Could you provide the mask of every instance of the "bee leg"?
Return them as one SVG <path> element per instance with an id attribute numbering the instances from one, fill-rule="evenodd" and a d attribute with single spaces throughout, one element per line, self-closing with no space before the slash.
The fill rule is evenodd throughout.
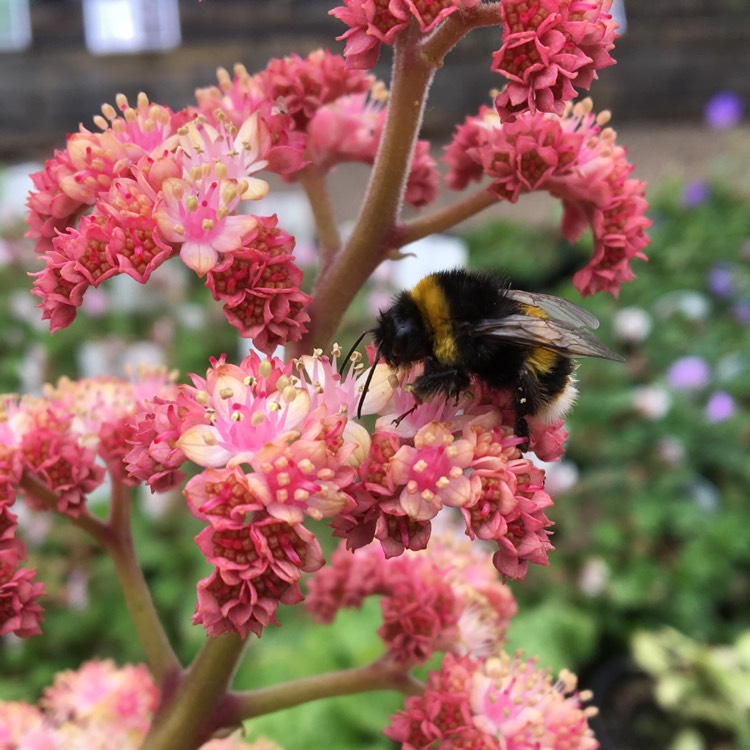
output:
<path id="1" fill-rule="evenodd" d="M 392 425 L 396 427 L 408 416 L 414 412 L 420 404 L 418 400 L 414 405 L 414 406 L 402 414 L 392 421 Z"/>
<path id="2" fill-rule="evenodd" d="M 470 385 L 470 379 L 466 372 L 455 368 L 442 366 L 429 359 L 425 361 L 425 368 L 423 374 L 414 381 L 413 390 L 416 399 L 420 402 L 430 397 L 441 393 L 454 398 L 457 404 L 460 394 Z"/>

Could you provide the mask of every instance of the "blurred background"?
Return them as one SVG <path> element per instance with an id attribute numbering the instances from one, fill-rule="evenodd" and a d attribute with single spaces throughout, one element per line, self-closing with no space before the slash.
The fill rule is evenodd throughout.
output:
<path id="1" fill-rule="evenodd" d="M 648 263 L 636 263 L 637 280 L 623 288 L 619 300 L 593 298 L 582 303 L 602 320 L 601 338 L 629 357 L 625 366 L 587 360 L 579 368 L 581 398 L 570 419 L 571 436 L 564 461 L 547 468 L 556 524 L 551 568 L 530 571 L 526 583 L 512 586 L 521 606 L 508 642 L 553 669 L 569 666 L 595 694 L 600 713 L 595 726 L 603 749 L 728 750 L 750 748 L 750 212 L 750 134 L 744 112 L 750 97 L 750 4 L 745 0 L 626 0 L 617 7 L 627 29 L 613 52 L 618 64 L 601 72 L 591 91 L 596 110 L 611 109 L 619 142 L 626 146 L 637 178 L 647 180 L 653 227 Z M 139 91 L 178 110 L 193 100 L 193 89 L 214 84 L 216 67 L 242 62 L 251 72 L 264 67 L 269 57 L 326 46 L 342 51 L 334 37 L 345 28 L 328 14 L 330 0 L 0 0 L 0 252 L 0 391 L 33 392 L 61 375 L 92 376 L 142 362 L 201 372 L 209 355 L 242 356 L 248 347 L 226 326 L 220 310 L 183 266 L 168 264 L 153 276 L 149 292 L 121 276 L 90 292 L 75 324 L 50 338 L 30 295 L 27 273 L 38 269 L 22 220 L 30 173 L 121 91 L 133 101 Z M 118 592 L 110 586 L 111 563 L 74 529 L 28 511 L 22 520 L 32 560 L 47 583 L 45 636 L 24 642 L 0 639 L 0 699 L 34 699 L 53 673 L 95 655 L 140 661 Z M 518 286 L 578 298 L 568 278 L 587 258 L 587 240 L 573 247 L 559 237 L 560 207 L 544 194 L 495 208 L 445 236 L 420 243 L 415 262 L 384 265 L 355 304 L 340 340 L 347 344 L 393 292 L 435 264 L 503 268 Z M 189 585 L 205 573 L 191 539 L 198 530 L 174 499 L 147 496 L 136 519 L 139 550 L 161 612 L 183 658 L 192 656 L 204 634 L 188 622 L 195 603 Z M 239 676 L 240 683 L 272 683 L 283 665 L 294 664 L 295 677 L 362 662 L 377 655 L 377 623 L 377 602 L 362 613 L 342 613 L 335 630 L 309 627 L 301 613 L 283 613 L 281 629 L 268 632 Z M 289 750 L 308 746 L 310 735 L 329 747 L 390 747 L 378 733 L 399 696 L 375 695 L 364 713 L 358 697 L 309 706 L 253 723 L 252 732 L 269 734 Z M 423 133 L 439 147 L 501 80 L 487 69 L 490 54 L 500 45 L 495 30 L 479 30 L 454 49 L 433 85 Z M 303 195 L 286 185 L 274 184 L 263 213 L 279 212 L 281 225 L 297 236 L 299 260 L 314 274 L 314 231 Z M 331 176 L 341 224 L 353 217 L 369 170 L 349 164 Z M 385 49 L 376 73 L 387 81 L 390 57 Z"/>

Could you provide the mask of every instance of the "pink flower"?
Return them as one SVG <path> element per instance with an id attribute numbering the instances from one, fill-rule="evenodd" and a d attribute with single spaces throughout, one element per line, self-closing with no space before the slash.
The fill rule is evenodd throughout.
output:
<path id="1" fill-rule="evenodd" d="M 608 12 L 612 0 L 594 0 L 590 2 L 575 0 L 539 0 L 531 4 L 522 0 L 503 0 L 503 46 L 493 56 L 492 69 L 506 76 L 510 81 L 495 102 L 502 121 L 508 121 L 525 112 L 549 112 L 562 116 L 565 103 L 575 97 L 575 88 L 588 89 L 596 74 L 596 70 L 614 63 L 608 52 L 614 47 L 617 25 Z"/>
<path id="2" fill-rule="evenodd" d="M 178 407 L 174 402 L 155 396 L 139 405 L 133 418 L 130 439 L 131 448 L 123 460 L 129 475 L 138 480 L 147 484 L 153 492 L 165 492 L 176 487 L 185 475 L 179 469 L 187 459 L 184 453 L 176 445 L 183 427 L 183 421 L 180 417 Z"/>
<path id="3" fill-rule="evenodd" d="M 68 722 L 83 724 L 115 724 L 133 739 L 144 737 L 150 725 L 152 716 L 158 704 L 159 694 L 145 665 L 127 665 L 118 668 L 111 660 L 95 661 L 85 662 L 77 671 L 67 670 L 57 674 L 52 685 L 45 689 L 41 705 L 49 720 L 58 725 Z"/>
<path id="4" fill-rule="evenodd" d="M 300 290 L 302 272 L 293 260 L 294 238 L 278 227 L 276 217 L 255 217 L 255 222 L 242 239 L 241 247 L 229 255 L 208 273 L 206 283 L 215 299 L 225 302 L 224 312 L 228 320 L 245 336 L 252 339 L 255 347 L 269 354 L 286 342 L 299 340 L 305 331 L 309 317 L 304 310 L 311 298 Z"/>
<path id="5" fill-rule="evenodd" d="M 292 117 L 298 130 L 304 132 L 316 112 L 322 107 L 346 96 L 366 93 L 372 85 L 373 77 L 356 70 L 349 70 L 343 58 L 325 49 L 313 50 L 305 59 L 293 53 L 287 57 L 271 60 L 264 71 L 258 74 L 257 82 L 267 99 L 273 103 L 282 98 L 286 110 Z"/>
<path id="6" fill-rule="evenodd" d="M 269 144 L 264 156 L 267 160 L 269 170 L 285 176 L 295 173 L 305 165 L 303 154 L 306 143 L 305 133 L 296 129 L 291 115 L 279 110 L 278 100 L 268 97 L 263 86 L 262 74 L 251 76 L 242 64 L 236 64 L 233 77 L 223 68 L 218 69 L 218 86 L 198 89 L 196 93 L 199 110 L 208 123 L 217 126 L 223 121 L 228 121 L 238 128 L 249 118 L 257 112 L 269 134 Z"/>
<path id="7" fill-rule="evenodd" d="M 213 636 L 232 631 L 238 633 L 244 638 L 251 632 L 260 637 L 264 627 L 276 623 L 275 614 L 279 604 L 294 604 L 303 599 L 298 583 L 302 571 L 311 572 L 318 569 L 323 563 L 322 553 L 315 537 L 301 525 L 290 526 L 260 512 L 248 523 L 241 526 L 219 530 L 208 527 L 199 536 L 197 541 L 202 550 L 216 566 L 214 574 L 198 583 L 198 599 L 194 621 L 203 625 L 209 634 Z"/>
<path id="8" fill-rule="evenodd" d="M 68 195 L 62 190 L 61 183 L 68 176 L 74 173 L 75 169 L 67 150 L 55 150 L 53 158 L 46 161 L 44 169 L 30 175 L 36 189 L 30 193 L 27 201 L 29 230 L 27 236 L 37 240 L 36 251 L 40 254 L 48 252 L 52 249 L 52 239 L 60 232 L 64 232 L 68 226 L 71 226 L 85 206 L 81 201 Z"/>
<path id="9" fill-rule="evenodd" d="M 501 584 L 487 557 L 465 540 L 460 542 L 447 533 L 433 539 L 428 550 L 417 553 L 412 552 L 395 559 L 388 559 L 379 546 L 371 545 L 350 554 L 342 545 L 334 554 L 330 564 L 311 577 L 306 606 L 319 621 L 330 622 L 338 609 L 345 607 L 359 608 L 367 596 L 381 596 L 382 627 L 377 631 L 394 660 L 412 664 L 424 663 L 437 650 L 481 654 L 502 642 L 510 618 L 515 612 L 515 602 L 509 590 Z"/>
<path id="10" fill-rule="evenodd" d="M 83 512 L 87 495 L 100 485 L 104 477 L 104 469 L 96 463 L 96 453 L 83 445 L 71 431 L 71 417 L 50 406 L 40 404 L 38 408 L 29 412 L 27 421 L 21 434 L 20 452 L 24 468 L 37 476 L 58 498 L 57 511 L 76 517 Z"/>
<path id="11" fill-rule="evenodd" d="M 41 633 L 40 625 L 42 609 L 37 600 L 44 591 L 44 584 L 34 581 L 35 570 L 23 568 L 14 569 L 14 565 L 3 561 L 0 555 L 0 635 L 12 633 L 21 638 L 29 637 Z"/>
<path id="12" fill-rule="evenodd" d="M 553 684 L 547 672 L 537 669 L 533 662 L 524 662 L 517 656 L 512 658 L 504 654 L 481 661 L 468 657 L 456 657 L 448 654 L 439 670 L 430 673 L 424 694 L 407 698 L 405 709 L 396 714 L 385 734 L 393 740 L 415 750 L 427 750 L 435 746 L 480 747 L 488 749 L 542 747 L 557 750 L 574 747 L 580 750 L 596 750 L 599 746 L 587 723 L 593 711 L 581 706 L 582 701 L 589 699 L 589 694 L 575 693 L 575 678 L 569 673 L 563 673 L 559 681 Z"/>
<path id="13" fill-rule="evenodd" d="M 237 252 L 241 248 L 243 236 L 254 228 L 256 221 L 255 217 L 235 214 L 244 190 L 243 184 L 232 181 L 221 181 L 211 178 L 193 184 L 184 179 L 169 178 L 162 184 L 162 196 L 153 216 L 163 236 L 180 247 L 180 256 L 184 263 L 201 277 L 218 265 L 220 254 Z"/>
<path id="14" fill-rule="evenodd" d="M 473 454 L 471 444 L 466 439 L 455 439 L 447 425 L 435 422 L 420 429 L 414 437 L 414 447 L 403 445 L 391 459 L 390 468 L 392 480 L 403 487 L 398 497 L 400 506 L 410 518 L 420 521 L 429 520 L 434 517 L 443 505 L 461 507 L 475 502 L 479 492 L 479 483 L 477 479 L 465 475 L 464 470 L 470 465 Z"/>
<path id="15" fill-rule="evenodd" d="M 176 248 L 165 239 L 159 229 L 154 214 L 157 192 L 146 182 L 144 170 L 153 166 L 149 163 L 139 163 L 136 173 L 137 179 L 121 178 L 114 180 L 107 195 L 102 197 L 97 207 L 110 218 L 106 225 L 109 235 L 105 244 L 106 260 L 120 272 L 127 274 L 140 283 L 146 283 L 154 270 L 177 252 Z M 99 277 L 98 284 L 104 279 Z"/>

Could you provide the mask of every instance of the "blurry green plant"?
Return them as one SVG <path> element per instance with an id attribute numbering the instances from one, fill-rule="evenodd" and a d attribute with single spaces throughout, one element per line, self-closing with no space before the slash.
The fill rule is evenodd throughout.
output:
<path id="1" fill-rule="evenodd" d="M 704 750 L 710 746 L 703 738 L 702 725 L 729 733 L 737 748 L 750 748 L 750 631 L 744 630 L 731 646 L 706 646 L 671 628 L 663 628 L 654 632 L 643 631 L 636 633 L 633 639 L 633 655 L 639 667 L 652 677 L 655 683 L 654 695 L 661 708 L 666 712 L 680 718 L 687 726 L 677 735 L 669 750 Z"/>

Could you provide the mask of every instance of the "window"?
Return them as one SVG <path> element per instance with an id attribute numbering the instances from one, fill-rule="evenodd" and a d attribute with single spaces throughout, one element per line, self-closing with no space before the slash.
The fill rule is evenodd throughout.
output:
<path id="1" fill-rule="evenodd" d="M 176 47 L 181 42 L 178 4 L 177 0 L 84 0 L 83 6 L 86 43 L 89 50 L 95 54 L 111 54 L 166 50 Z"/>
<path id="2" fill-rule="evenodd" d="M 0 51 L 8 51 L 23 50 L 31 44 L 31 30 L 29 14 L 29 0 L 0 0 Z"/>

